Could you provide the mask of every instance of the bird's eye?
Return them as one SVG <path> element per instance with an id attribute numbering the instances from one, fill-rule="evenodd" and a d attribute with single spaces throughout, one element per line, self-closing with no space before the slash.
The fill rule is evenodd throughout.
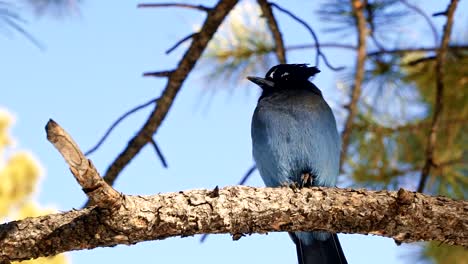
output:
<path id="1" fill-rule="evenodd" d="M 270 73 L 269 78 L 274 79 L 274 74 L 276 71 L 276 69 Z"/>
<path id="2" fill-rule="evenodd" d="M 290 73 L 286 72 L 282 74 L 281 77 L 281 78 L 285 78 L 286 80 L 285 76 L 286 78 L 289 74 Z"/>

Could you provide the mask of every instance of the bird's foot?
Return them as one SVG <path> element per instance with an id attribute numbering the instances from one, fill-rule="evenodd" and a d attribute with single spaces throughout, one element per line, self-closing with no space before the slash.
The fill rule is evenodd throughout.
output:
<path id="1" fill-rule="evenodd" d="M 308 187 L 313 186 L 314 177 L 313 176 L 311 173 L 306 172 L 301 175 L 301 187 Z"/>
<path id="2" fill-rule="evenodd" d="M 298 183 L 294 182 L 284 182 L 283 184 L 282 182 L 282 187 L 285 187 L 290 188 L 294 191 L 298 190 L 301 186 Z"/>

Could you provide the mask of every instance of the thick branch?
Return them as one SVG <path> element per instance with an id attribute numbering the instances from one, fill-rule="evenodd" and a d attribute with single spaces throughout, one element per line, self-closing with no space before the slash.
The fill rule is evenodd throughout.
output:
<path id="1" fill-rule="evenodd" d="M 237 235 L 281 231 L 314 230 L 318 229 L 336 232 L 370 234 L 391 237 L 401 242 L 411 242 L 423 240 L 436 240 L 444 243 L 468 246 L 468 202 L 453 200 L 442 197 L 434 197 L 402 190 L 398 192 L 354 190 L 349 189 L 321 188 L 292 189 L 288 188 L 259 188 L 236 186 L 212 190 L 195 190 L 149 196 L 124 196 L 124 203 L 116 210 L 89 208 L 16 221 L 0 225 L 0 260 L 22 260 L 53 255 L 67 251 L 134 243 L 150 240 L 157 240 L 175 236 L 187 236 L 206 233 L 229 233 Z"/>
<path id="2" fill-rule="evenodd" d="M 193 36 L 192 43 L 184 55 L 177 68 L 169 76 L 167 84 L 159 100 L 157 105 L 146 122 L 134 138 L 132 138 L 125 149 L 110 166 L 106 172 L 104 178 L 106 182 L 112 185 L 118 175 L 123 169 L 139 152 L 146 144 L 151 142 L 152 136 L 157 130 L 166 116 L 177 94 L 186 78 L 197 62 L 209 41 L 217 30 L 223 20 L 238 1 L 236 0 L 221 0 L 209 13 L 199 33 Z"/>
<path id="3" fill-rule="evenodd" d="M 257 1 L 262 11 L 264 17 L 266 17 L 267 22 L 271 32 L 275 41 L 275 52 L 278 59 L 279 63 L 285 64 L 286 62 L 286 55 L 284 43 L 281 32 L 280 31 L 276 20 L 271 7 L 267 0 L 259 0 Z"/>
<path id="4" fill-rule="evenodd" d="M 352 88 L 350 101 L 348 107 L 348 114 L 341 137 L 342 137 L 342 148 L 340 156 L 340 169 L 341 171 L 347 152 L 352 128 L 357 111 L 357 104 L 361 94 L 362 85 L 364 80 L 366 55 L 366 35 L 367 37 L 366 19 L 363 12 L 367 1 L 351 0 L 351 4 L 353 9 L 353 13 L 356 23 L 358 38 L 356 65 L 356 70 L 354 80 L 354 84 Z"/>
<path id="5" fill-rule="evenodd" d="M 417 191 L 419 192 L 423 192 L 425 187 L 426 182 L 430 173 L 431 168 L 434 164 L 434 152 L 437 140 L 437 134 L 442 115 L 444 90 L 445 66 L 446 59 L 454 18 L 455 11 L 459 0 L 452 0 L 446 11 L 447 21 L 445 25 L 440 47 L 437 53 L 435 67 L 436 91 L 434 109 L 432 123 L 427 143 L 426 154 L 426 160 L 421 172 L 421 176 Z"/>

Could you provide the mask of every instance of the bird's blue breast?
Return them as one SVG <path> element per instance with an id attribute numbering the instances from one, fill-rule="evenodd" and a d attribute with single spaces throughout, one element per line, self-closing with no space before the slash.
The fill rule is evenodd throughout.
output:
<path id="1" fill-rule="evenodd" d="M 259 101 L 252 120 L 252 127 L 253 155 L 260 173 L 266 185 L 272 187 L 288 185 L 294 182 L 302 184 L 302 174 L 307 172 L 315 176 L 314 185 L 319 186 L 335 186 L 339 165 L 340 142 L 334 117 L 329 107 L 320 95 L 305 91 L 303 93 L 287 94 L 279 94 L 264 98 Z"/>

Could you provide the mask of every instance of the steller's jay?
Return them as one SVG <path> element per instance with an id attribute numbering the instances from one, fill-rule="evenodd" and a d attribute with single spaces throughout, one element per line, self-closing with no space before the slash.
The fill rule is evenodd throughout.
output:
<path id="1" fill-rule="evenodd" d="M 341 144 L 334 116 L 330 108 L 323 98 L 320 90 L 312 83 L 307 80 L 320 71 L 315 67 L 310 67 L 305 64 L 279 64 L 268 71 L 265 78 L 253 77 L 246 77 L 263 89 L 253 116 L 251 131 L 253 150 L 253 156 L 261 176 L 266 185 L 270 187 L 287 186 L 293 185 L 301 187 L 316 186 L 335 186 L 337 177 L 339 173 L 339 160 Z M 296 245 L 299 264 L 343 264 L 347 262 L 336 234 L 319 231 L 312 232 L 295 232 L 289 234 Z"/>

